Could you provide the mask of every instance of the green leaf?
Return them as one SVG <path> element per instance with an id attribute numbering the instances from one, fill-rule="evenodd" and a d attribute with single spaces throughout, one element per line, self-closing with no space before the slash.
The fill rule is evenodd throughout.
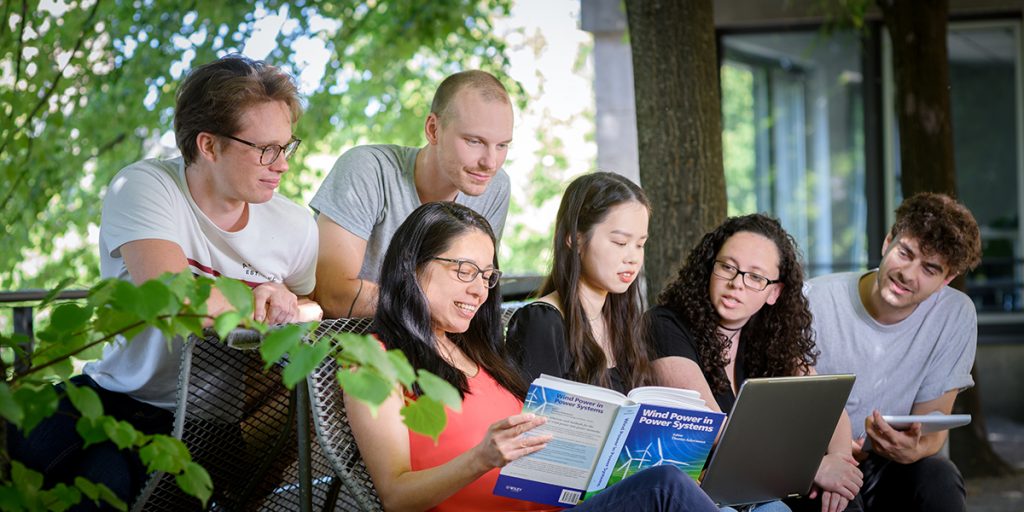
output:
<path id="1" fill-rule="evenodd" d="M 108 304 L 112 301 L 117 285 L 121 280 L 113 278 L 109 278 L 100 281 L 89 290 L 87 302 L 92 306 L 98 308 Z"/>
<path id="2" fill-rule="evenodd" d="M 83 448 L 105 441 L 108 439 L 104 426 L 103 418 L 92 418 L 80 417 L 76 423 L 76 430 L 84 442 Z"/>
<path id="3" fill-rule="evenodd" d="M 83 350 L 74 356 L 77 359 L 83 361 L 88 361 L 100 359 L 102 356 L 105 343 L 100 343 Z"/>
<path id="4" fill-rule="evenodd" d="M 24 412 L 16 400 L 7 383 L 0 382 L 0 416 L 18 427 L 22 424 L 24 417 Z"/>
<path id="5" fill-rule="evenodd" d="M 62 332 L 72 332 L 80 329 L 92 318 L 93 308 L 90 306 L 82 306 L 72 303 L 61 304 L 61 305 L 54 309 L 51 316 L 50 323 L 50 328 Z"/>
<path id="6" fill-rule="evenodd" d="M 118 280 L 112 284 L 113 289 L 110 299 L 110 304 L 120 310 L 137 314 L 136 307 L 141 301 L 141 291 L 132 283 L 122 280 Z"/>
<path id="7" fill-rule="evenodd" d="M 175 334 L 183 338 L 187 338 L 191 334 L 198 336 L 202 336 L 202 332 L 203 328 L 201 319 L 193 316 L 177 316 L 173 318 L 172 323 L 175 329 Z"/>
<path id="8" fill-rule="evenodd" d="M 265 336 L 260 346 L 259 350 L 262 357 L 265 362 L 265 368 L 268 368 L 281 359 L 281 357 L 302 342 L 302 337 L 303 331 L 298 325 L 290 324 L 277 329 L 275 329 Z"/>
<path id="9" fill-rule="evenodd" d="M 245 284 L 238 280 L 225 277 L 218 277 L 215 282 L 216 287 L 241 316 L 246 317 L 250 317 L 253 312 L 253 297 L 251 289 Z"/>
<path id="10" fill-rule="evenodd" d="M 237 327 L 243 318 L 237 311 L 226 311 L 215 318 L 214 323 L 214 327 L 220 339 L 224 340 L 231 331 Z"/>
<path id="11" fill-rule="evenodd" d="M 145 282 L 139 288 L 138 301 L 134 306 L 134 311 L 142 318 L 153 323 L 158 316 L 172 313 L 174 309 L 175 303 L 173 296 L 167 285 L 159 280 L 154 279 Z"/>
<path id="12" fill-rule="evenodd" d="M 412 387 L 416 377 L 415 371 L 404 354 L 400 350 L 394 349 L 387 352 L 387 356 L 395 372 L 396 377 L 407 389 Z"/>
<path id="13" fill-rule="evenodd" d="M 94 328 L 101 334 L 108 335 L 119 333 L 130 339 L 134 334 L 141 331 L 145 326 L 139 322 L 142 320 L 135 314 L 124 310 L 112 308 L 105 308 L 98 311 L 96 320 L 93 324 Z M 137 326 L 130 331 L 128 328 L 133 325 Z"/>
<path id="14" fill-rule="evenodd" d="M 66 277 L 50 290 L 38 305 L 41 308 L 49 304 L 63 291 L 71 284 L 75 281 L 75 278 L 70 277 Z"/>
<path id="15" fill-rule="evenodd" d="M 401 411 L 405 425 L 414 432 L 434 438 L 435 443 L 446 425 L 447 419 L 443 405 L 427 396 L 422 396 L 414 402 L 403 407 Z"/>
<path id="16" fill-rule="evenodd" d="M 368 368 L 360 367 L 353 370 L 342 369 L 338 371 L 337 377 L 342 388 L 346 394 L 363 402 L 376 414 L 377 407 L 383 403 L 391 394 L 394 390 L 394 384 Z"/>
<path id="17" fill-rule="evenodd" d="M 108 416 L 103 418 L 102 422 L 104 431 L 111 441 L 115 443 L 120 450 L 134 446 L 141 434 L 130 424 L 124 421 L 120 421 Z"/>
<path id="18" fill-rule="evenodd" d="M 188 494 L 197 498 L 203 503 L 204 509 L 212 493 L 213 486 L 211 478 L 205 469 L 195 462 L 189 462 L 185 467 L 181 474 L 176 476 L 176 481 L 180 488 Z"/>
<path id="19" fill-rule="evenodd" d="M 83 417 L 96 418 L 103 414 L 103 407 L 99 397 L 93 389 L 84 386 L 80 387 L 69 382 L 65 387 L 65 391 L 73 405 L 79 410 Z"/>
<path id="20" fill-rule="evenodd" d="M 165 435 L 154 435 L 139 451 L 140 458 L 150 471 L 164 471 L 169 473 L 178 474 L 191 459 L 186 447 L 181 441 Z"/>
<path id="21" fill-rule="evenodd" d="M 26 335 L 18 333 L 12 333 L 8 335 L 0 334 L 0 346 L 5 347 L 18 347 L 27 344 L 29 341 Z"/>
<path id="22" fill-rule="evenodd" d="M 345 359 L 349 360 L 358 365 L 369 365 L 379 368 L 383 366 L 391 367 L 391 365 L 384 350 L 378 341 L 370 336 L 351 333 L 343 333 L 336 335 L 336 340 L 342 347 L 342 354 Z"/>
<path id="23" fill-rule="evenodd" d="M 114 494 L 108 487 L 101 483 L 94 483 L 82 477 L 75 477 L 74 482 L 75 486 L 88 498 L 97 504 L 101 501 L 105 501 L 111 506 L 118 510 L 127 510 L 127 505 Z"/>
<path id="24" fill-rule="evenodd" d="M 11 479 L 20 487 L 24 489 L 32 489 L 36 490 L 40 489 L 43 484 L 44 479 L 42 474 L 28 468 L 17 461 L 12 461 L 11 470 Z"/>
<path id="25" fill-rule="evenodd" d="M 61 380 L 65 380 L 70 377 L 74 370 L 73 363 L 70 358 L 61 357 L 61 354 L 56 353 L 48 354 L 51 357 L 43 358 L 33 363 L 40 364 L 44 362 L 50 362 L 51 359 L 56 361 L 51 365 L 39 371 L 35 376 L 42 377 L 52 375 L 56 376 Z"/>
<path id="26" fill-rule="evenodd" d="M 215 282 L 211 279 L 203 276 L 198 276 L 193 278 L 193 286 L 186 288 L 186 298 L 188 299 L 191 311 L 198 311 L 199 306 L 205 307 L 206 302 L 209 298 Z"/>
<path id="27" fill-rule="evenodd" d="M 58 396 L 51 385 L 46 384 L 36 387 L 23 386 L 14 391 L 14 399 L 21 407 L 24 413 L 21 425 L 22 429 L 26 435 L 41 421 L 55 413 L 58 405 Z"/>
<path id="28" fill-rule="evenodd" d="M 328 343 L 319 343 L 312 345 L 300 343 L 289 353 L 290 356 L 288 365 L 284 369 L 282 373 L 282 380 L 288 389 L 292 389 L 296 383 L 300 382 L 320 364 L 330 351 L 331 347 Z"/>
<path id="29" fill-rule="evenodd" d="M 446 405 L 456 411 L 461 411 L 461 397 L 457 389 L 445 380 L 425 370 L 420 369 L 418 372 L 418 383 L 423 392 L 423 394 Z"/>
<path id="30" fill-rule="evenodd" d="M 43 501 L 48 503 L 50 510 L 58 512 L 63 511 L 80 502 L 83 493 L 76 488 L 70 487 L 62 483 L 59 483 L 51 489 L 43 492 Z"/>

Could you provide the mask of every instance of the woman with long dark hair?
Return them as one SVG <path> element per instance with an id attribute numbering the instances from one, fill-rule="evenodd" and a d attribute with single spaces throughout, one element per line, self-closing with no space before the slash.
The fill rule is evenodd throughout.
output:
<path id="1" fill-rule="evenodd" d="M 521 413 L 525 385 L 504 352 L 501 335 L 499 277 L 493 232 L 485 219 L 468 208 L 454 203 L 428 203 L 415 210 L 396 232 L 385 256 L 375 323 L 377 336 L 386 347 L 401 349 L 414 367 L 431 371 L 459 389 L 463 399 L 461 412 L 447 410 L 448 422 L 438 441 L 409 431 L 402 422 L 400 410 L 405 398 L 397 390 L 373 413 L 368 406 L 346 396 L 348 416 L 355 439 L 386 510 L 536 510 L 544 506 L 492 495 L 499 467 L 545 447 L 552 437 L 522 435 L 545 422 L 544 418 Z M 669 465 L 645 470 L 614 485 L 576 507 L 580 510 L 651 510 L 692 511 L 717 510 L 708 498 L 687 475 Z"/>
<path id="2" fill-rule="evenodd" d="M 804 375 L 812 374 L 817 355 L 808 304 L 802 290 L 804 277 L 795 242 L 775 219 L 759 214 L 730 218 L 704 237 L 690 253 L 674 280 L 658 296 L 658 305 L 646 313 L 646 336 L 657 349 L 657 357 L 652 364 L 658 384 L 696 390 L 712 409 L 729 413 L 735 401 L 737 391 L 746 378 Z M 843 510 L 861 487 L 861 475 L 851 454 L 851 432 L 848 418 L 844 412 L 815 479 L 816 489 L 822 491 L 823 509 Z"/>
<path id="3" fill-rule="evenodd" d="M 543 374 L 609 387 L 622 392 L 651 383 L 650 354 L 642 340 L 639 327 L 642 309 L 637 279 L 643 263 L 650 211 L 649 202 L 641 188 L 626 178 L 610 172 L 596 172 L 577 177 L 567 188 L 556 217 L 552 269 L 540 291 L 538 300 L 517 310 L 510 322 L 506 343 L 528 380 Z"/>

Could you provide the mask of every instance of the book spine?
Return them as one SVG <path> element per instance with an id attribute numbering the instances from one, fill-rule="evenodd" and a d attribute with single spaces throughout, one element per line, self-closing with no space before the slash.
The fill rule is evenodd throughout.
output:
<path id="1" fill-rule="evenodd" d="M 617 458 L 624 445 L 639 409 L 639 405 L 625 405 L 620 407 L 618 414 L 605 441 L 604 447 L 597 461 L 592 478 L 587 488 L 586 496 L 590 496 L 605 487 L 614 468 Z"/>

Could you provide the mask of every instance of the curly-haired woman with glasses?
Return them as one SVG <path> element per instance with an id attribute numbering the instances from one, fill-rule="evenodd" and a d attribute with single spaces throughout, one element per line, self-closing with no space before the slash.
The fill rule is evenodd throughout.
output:
<path id="1" fill-rule="evenodd" d="M 645 326 L 647 339 L 656 347 L 657 357 L 652 364 L 658 384 L 696 390 L 712 409 L 729 413 L 734 405 L 737 391 L 746 378 L 788 376 L 812 374 L 817 355 L 808 304 L 802 290 L 804 277 L 795 242 L 775 219 L 759 214 L 730 218 L 705 236 L 690 253 L 674 280 L 658 295 L 658 305 L 647 312 Z M 861 475 L 852 457 L 849 419 L 844 413 L 815 480 L 816 489 L 823 491 L 823 502 L 829 510 L 843 510 L 860 489 Z"/>

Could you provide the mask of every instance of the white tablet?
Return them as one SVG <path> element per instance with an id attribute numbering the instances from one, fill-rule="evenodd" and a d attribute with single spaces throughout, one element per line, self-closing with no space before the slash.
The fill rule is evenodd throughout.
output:
<path id="1" fill-rule="evenodd" d="M 970 414 L 954 414 L 948 415 L 936 413 L 935 414 L 915 415 L 883 415 L 882 418 L 891 426 L 897 430 L 904 430 L 909 428 L 912 423 L 917 422 L 922 424 L 921 433 L 925 434 L 957 427 L 969 424 L 972 418 Z"/>

